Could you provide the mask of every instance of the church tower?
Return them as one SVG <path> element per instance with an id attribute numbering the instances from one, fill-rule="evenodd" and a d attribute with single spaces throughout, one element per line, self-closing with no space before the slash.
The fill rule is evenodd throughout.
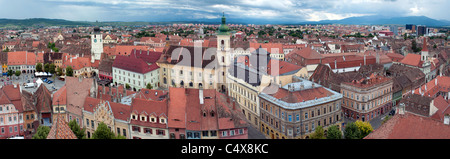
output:
<path id="1" fill-rule="evenodd" d="M 101 55 L 103 52 L 103 47 L 102 34 L 100 32 L 100 28 L 98 27 L 94 27 L 94 31 L 92 35 L 91 33 L 91 63 L 94 63 L 95 60 L 99 60 L 101 59 Z"/>
<path id="2" fill-rule="evenodd" d="M 217 51 L 218 65 L 216 66 L 220 67 L 220 72 L 217 73 L 221 81 L 218 88 L 222 91 L 226 91 L 227 86 L 226 85 L 226 79 L 228 68 L 231 62 L 230 43 L 230 34 L 228 26 L 226 24 L 226 19 L 223 12 L 222 22 L 217 33 Z"/>

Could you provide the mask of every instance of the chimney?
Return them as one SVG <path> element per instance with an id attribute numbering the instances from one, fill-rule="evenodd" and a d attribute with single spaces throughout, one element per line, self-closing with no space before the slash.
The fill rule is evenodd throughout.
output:
<path id="1" fill-rule="evenodd" d="M 233 110 L 236 110 L 236 101 L 234 99 L 232 102 L 233 104 L 233 108 L 232 106 Z"/>
<path id="2" fill-rule="evenodd" d="M 450 121 L 450 115 L 448 114 L 444 116 L 444 123 L 445 125 L 449 125 Z"/>
<path id="3" fill-rule="evenodd" d="M 108 92 L 111 96 L 112 94 L 112 87 L 110 83 L 109 88 L 109 92 Z"/>
<path id="4" fill-rule="evenodd" d="M 364 53 L 364 65 L 366 65 L 366 55 Z"/>
<path id="5" fill-rule="evenodd" d="M 116 88 L 116 95 L 117 97 L 115 98 L 119 98 L 119 90 L 117 85 Z"/>
<path id="6" fill-rule="evenodd" d="M 435 86 L 437 86 L 437 82 L 438 84 L 437 79 L 437 78 L 435 78 Z"/>
<path id="7" fill-rule="evenodd" d="M 123 84 L 123 95 L 126 95 L 126 86 L 127 85 Z"/>
<path id="8" fill-rule="evenodd" d="M 404 103 L 400 103 L 399 106 L 398 110 L 398 114 L 403 115 L 405 112 L 405 104 Z"/>
<path id="9" fill-rule="evenodd" d="M 203 90 L 201 89 L 199 89 L 199 96 L 200 104 L 204 104 Z"/>

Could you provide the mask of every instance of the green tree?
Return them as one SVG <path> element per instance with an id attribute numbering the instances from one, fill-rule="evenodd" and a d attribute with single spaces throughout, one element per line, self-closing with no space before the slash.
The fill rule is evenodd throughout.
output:
<path id="1" fill-rule="evenodd" d="M 37 63 L 36 66 L 36 72 L 42 72 L 42 67 L 43 69 L 42 63 Z"/>
<path id="2" fill-rule="evenodd" d="M 44 64 L 44 70 L 45 72 L 49 72 L 50 68 L 50 64 L 49 63 L 45 63 L 47 64 Z"/>
<path id="3" fill-rule="evenodd" d="M 16 70 L 15 74 L 17 77 L 21 75 L 21 71 L 20 70 Z"/>
<path id="4" fill-rule="evenodd" d="M 33 135 L 32 139 L 46 139 L 50 130 L 51 129 L 47 126 L 44 126 L 40 125 L 37 130 L 35 134 Z"/>
<path id="5" fill-rule="evenodd" d="M 77 120 L 73 120 L 69 122 L 68 125 L 74 134 L 76 135 L 77 139 L 83 139 L 87 138 L 85 136 L 85 128 L 80 128 L 80 127 L 76 121 Z"/>
<path id="6" fill-rule="evenodd" d="M 63 75 L 62 68 L 58 67 L 57 66 L 57 71 L 56 72 L 58 76 L 59 76 Z"/>
<path id="7" fill-rule="evenodd" d="M 49 71 L 51 74 L 55 74 L 56 70 L 55 71 L 56 67 L 55 64 L 51 63 L 49 66 Z"/>
<path id="8" fill-rule="evenodd" d="M 422 50 L 422 48 L 418 47 L 417 48 L 417 44 L 415 40 L 412 40 L 412 44 L 411 48 L 413 51 L 414 52 L 418 52 Z"/>
<path id="9" fill-rule="evenodd" d="M 348 123 L 344 131 L 344 135 L 345 139 L 358 139 L 360 138 L 360 134 L 361 134 L 359 130 L 357 125 L 353 122 L 349 123 Z"/>
<path id="10" fill-rule="evenodd" d="M 318 126 L 315 130 L 316 131 L 312 134 L 310 136 L 311 139 L 326 139 L 324 134 L 324 130 L 322 126 Z"/>
<path id="11" fill-rule="evenodd" d="M 114 134 L 108 127 L 105 123 L 101 122 L 102 123 L 99 123 L 97 128 L 93 134 L 92 137 L 92 139 L 113 139 L 115 135 Z"/>
<path id="12" fill-rule="evenodd" d="M 153 87 L 149 82 L 146 86 L 147 89 L 153 89 Z"/>
<path id="13" fill-rule="evenodd" d="M 11 76 L 15 73 L 14 72 L 13 70 L 8 70 L 7 74 L 9 75 L 7 76 Z"/>
<path id="14" fill-rule="evenodd" d="M 71 66 L 67 66 L 69 67 L 66 67 L 66 76 L 68 76 L 72 77 L 73 75 L 73 70 Z"/>
<path id="15" fill-rule="evenodd" d="M 129 84 L 127 82 L 125 85 L 126 89 L 130 89 L 131 88 Z"/>
<path id="16" fill-rule="evenodd" d="M 126 137 L 120 135 L 120 134 L 116 136 L 115 135 L 105 123 L 101 122 L 102 123 L 99 123 L 97 128 L 93 134 L 92 139 L 126 139 Z"/>
<path id="17" fill-rule="evenodd" d="M 326 139 L 327 138 L 328 139 L 341 139 L 342 137 L 342 132 L 339 130 L 337 125 L 333 125 L 328 128 Z"/>
<path id="18" fill-rule="evenodd" d="M 368 121 L 366 121 L 364 122 L 359 120 L 354 123 L 357 125 L 357 126 L 360 132 L 360 139 L 364 138 L 366 136 L 372 132 L 373 130 L 372 126 L 371 125 Z"/>

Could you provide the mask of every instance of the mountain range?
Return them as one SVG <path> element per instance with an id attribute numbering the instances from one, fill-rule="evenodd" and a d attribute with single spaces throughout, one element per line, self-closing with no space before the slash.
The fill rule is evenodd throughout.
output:
<path id="1" fill-rule="evenodd" d="M 450 21 L 433 19 L 425 16 L 390 17 L 376 16 L 372 15 L 372 16 L 351 17 L 339 20 L 306 21 L 295 22 L 289 21 L 291 22 L 273 20 L 261 19 L 238 19 L 240 18 L 227 19 L 227 23 L 232 24 L 284 24 L 288 25 L 309 24 L 334 24 L 357 25 L 401 25 L 410 24 L 431 26 L 444 27 L 450 27 Z M 189 23 L 219 24 L 222 21 L 219 19 L 199 19 L 187 21 L 174 21 L 152 22 L 102 22 L 72 21 L 60 19 L 32 18 L 30 19 L 0 19 L 0 28 L 20 27 L 37 26 L 89 26 L 98 25 L 103 26 L 107 25 L 126 26 L 146 25 L 157 24 Z"/>
<path id="2" fill-rule="evenodd" d="M 359 17 L 352 17 L 339 20 L 325 20 L 316 22 L 315 24 L 338 24 L 359 25 L 380 25 L 395 24 L 399 25 L 412 24 L 418 25 L 435 26 L 450 26 L 450 21 L 442 20 L 431 19 L 431 18 L 424 16 L 418 16 L 396 17 L 392 17 L 372 16 L 363 16 Z M 314 24 L 314 22 L 308 22 L 306 23 Z"/>

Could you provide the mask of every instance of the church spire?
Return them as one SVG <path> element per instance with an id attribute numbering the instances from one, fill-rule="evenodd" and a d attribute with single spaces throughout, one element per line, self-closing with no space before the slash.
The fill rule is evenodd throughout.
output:
<path id="1" fill-rule="evenodd" d="M 224 13 L 223 11 L 222 24 L 225 25 L 226 23 L 226 19 L 224 15 Z"/>

